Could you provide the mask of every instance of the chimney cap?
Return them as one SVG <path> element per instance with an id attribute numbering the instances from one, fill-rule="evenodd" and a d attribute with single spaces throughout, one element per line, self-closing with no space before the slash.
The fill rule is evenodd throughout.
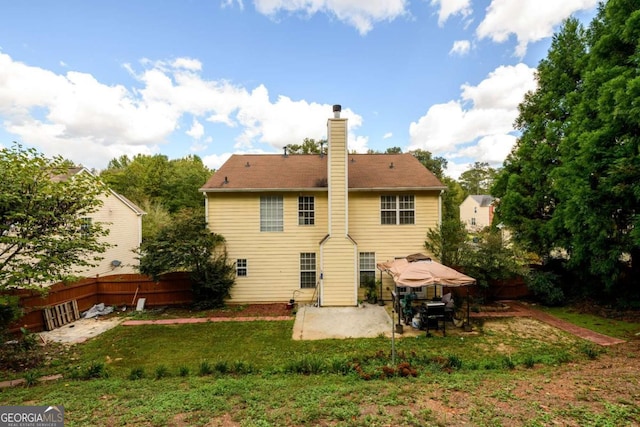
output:
<path id="1" fill-rule="evenodd" d="M 333 112 L 341 112 L 342 107 L 341 106 L 340 104 L 336 104 L 334 105 L 333 106 Z"/>

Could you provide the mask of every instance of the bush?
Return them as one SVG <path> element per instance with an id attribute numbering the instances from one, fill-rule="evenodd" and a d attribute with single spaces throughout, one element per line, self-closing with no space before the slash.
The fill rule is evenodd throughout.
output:
<path id="1" fill-rule="evenodd" d="M 563 291 L 558 284 L 559 277 L 554 273 L 546 271 L 533 270 L 524 278 L 529 289 L 536 297 L 539 301 L 545 305 L 552 306 L 562 304 L 565 300 L 565 296 Z"/>
<path id="2" fill-rule="evenodd" d="M 131 369 L 130 373 L 128 378 L 131 380 L 136 380 L 143 379 L 145 376 L 145 372 L 144 368 L 140 367 L 136 367 Z"/>

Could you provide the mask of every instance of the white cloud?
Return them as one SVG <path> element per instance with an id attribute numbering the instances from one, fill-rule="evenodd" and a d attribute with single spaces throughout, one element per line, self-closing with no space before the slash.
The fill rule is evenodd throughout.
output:
<path id="1" fill-rule="evenodd" d="M 535 89 L 534 69 L 522 64 L 514 66 L 500 66 L 476 86 L 465 84 L 461 86 L 461 99 L 442 104 L 433 105 L 426 114 L 410 124 L 410 143 L 409 150 L 420 148 L 445 157 L 454 159 L 468 157 L 472 157 L 477 161 L 486 161 L 496 165 L 502 162 L 515 142 L 513 123 L 518 114 L 518 106 L 528 91 Z"/>
<path id="2" fill-rule="evenodd" d="M 442 27 L 449 17 L 458 14 L 462 16 L 463 18 L 468 16 L 472 13 L 471 2 L 470 0 L 431 0 L 431 6 L 439 6 L 438 20 L 438 24 Z"/>
<path id="3" fill-rule="evenodd" d="M 389 132 L 388 132 L 384 134 L 382 138 L 384 139 L 388 139 L 393 137 L 393 133 Z"/>
<path id="4" fill-rule="evenodd" d="M 280 12 L 297 13 L 310 16 L 320 12 L 335 16 L 339 20 L 344 22 L 356 28 L 360 34 L 364 35 L 370 31 L 375 23 L 383 21 L 390 21 L 407 13 L 408 0 L 254 0 L 255 7 L 258 12 L 273 18 Z"/>
<path id="5" fill-rule="evenodd" d="M 136 72 L 132 66 L 124 65 L 138 84 L 133 88 L 103 84 L 87 73 L 69 71 L 63 75 L 15 61 L 9 56 L 0 52 L 0 120 L 5 131 L 17 136 L 20 142 L 36 146 L 46 155 L 58 154 L 89 167 L 103 168 L 109 159 L 122 155 L 151 154 L 177 134 L 181 122 L 192 122 L 191 127 L 184 132 L 196 141 L 190 149 L 201 150 L 207 129 L 201 120 L 230 128 L 238 128 L 237 147 L 248 150 L 259 150 L 262 143 L 280 151 L 283 145 L 301 142 L 305 137 L 321 138 L 326 136 L 326 120 L 330 115 L 332 105 L 312 103 L 280 96 L 272 103 L 266 88 L 262 84 L 251 91 L 223 80 L 218 81 L 204 80 L 200 74 L 201 64 L 197 59 L 179 58 L 169 62 L 144 60 L 142 72 Z M 349 118 L 349 149 L 366 151 L 367 140 L 353 132 L 362 125 L 362 117 L 345 108 L 342 115 Z"/>
<path id="6" fill-rule="evenodd" d="M 510 0 L 492 0 L 487 9 L 485 18 L 477 28 L 476 33 L 479 39 L 488 38 L 498 43 L 505 42 L 512 33 L 516 36 L 518 43 L 515 54 L 521 58 L 525 55 L 528 44 L 553 35 L 554 28 L 574 13 L 580 11 L 592 9 L 597 4 L 599 0 L 520 0 L 516 1 Z"/>
<path id="7" fill-rule="evenodd" d="M 454 55 L 455 54 L 460 56 L 464 56 L 465 55 L 470 51 L 471 45 L 470 41 L 468 40 L 457 40 L 459 41 L 454 41 L 454 43 L 449 53 L 450 55 Z"/>
<path id="8" fill-rule="evenodd" d="M 194 118 L 193 121 L 191 128 L 187 131 L 186 130 L 186 134 L 197 140 L 201 139 L 204 134 L 204 127 L 198 120 Z"/>

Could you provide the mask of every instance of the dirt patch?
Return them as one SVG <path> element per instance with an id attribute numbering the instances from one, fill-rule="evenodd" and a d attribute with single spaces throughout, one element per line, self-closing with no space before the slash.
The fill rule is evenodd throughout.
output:
<path id="1" fill-rule="evenodd" d="M 291 308 L 284 303 L 272 303 L 270 304 L 229 305 L 218 309 L 198 310 L 187 307 L 166 307 L 152 308 L 145 310 L 144 314 L 151 317 L 165 318 L 216 317 L 269 317 L 290 316 L 294 315 Z"/>
<path id="2" fill-rule="evenodd" d="M 528 339 L 533 339 L 546 342 L 569 342 L 572 338 L 568 334 L 552 326 L 546 324 L 537 320 L 525 317 L 517 318 L 506 318 L 499 320 L 486 320 L 483 324 L 483 328 L 484 332 L 499 335 L 506 335 Z"/>

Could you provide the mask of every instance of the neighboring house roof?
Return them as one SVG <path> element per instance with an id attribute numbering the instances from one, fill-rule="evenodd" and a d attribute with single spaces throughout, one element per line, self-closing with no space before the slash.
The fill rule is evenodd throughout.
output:
<path id="1" fill-rule="evenodd" d="M 139 207 L 134 203 L 124 196 L 112 190 L 109 190 L 112 194 L 128 207 L 137 215 L 139 216 L 144 215 L 146 215 L 146 212 Z"/>
<path id="2" fill-rule="evenodd" d="M 233 155 L 215 173 L 200 190 L 204 192 L 226 191 L 305 190 L 326 188 L 328 183 L 327 168 L 327 155 Z M 446 189 L 444 185 L 412 155 L 408 154 L 348 154 L 348 189 L 362 190 L 407 189 Z"/>
<path id="3" fill-rule="evenodd" d="M 468 197 L 470 197 L 477 202 L 480 207 L 486 207 L 491 206 L 495 198 L 489 195 L 471 195 Z"/>

